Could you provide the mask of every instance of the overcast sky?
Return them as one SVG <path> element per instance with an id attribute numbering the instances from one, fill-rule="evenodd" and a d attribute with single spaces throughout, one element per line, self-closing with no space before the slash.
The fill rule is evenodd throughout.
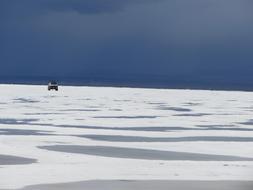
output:
<path id="1" fill-rule="evenodd" d="M 203 80 L 213 80 L 218 82 L 224 80 L 245 82 L 253 79 L 253 0 L 248 0 L 0 0 L 0 61 L 1 67 L 0 72 L 1 76 L 71 76 L 102 75 L 107 78 L 114 75 L 122 77 L 127 76 L 137 76 L 141 77 L 154 76 L 160 76 L 169 78 Z"/>

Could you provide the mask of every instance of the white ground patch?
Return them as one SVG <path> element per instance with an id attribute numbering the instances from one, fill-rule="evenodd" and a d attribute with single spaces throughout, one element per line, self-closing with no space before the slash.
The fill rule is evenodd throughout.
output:
<path id="1" fill-rule="evenodd" d="M 253 140 L 232 141 L 208 141 L 198 140 L 197 137 L 236 137 L 253 138 L 253 125 L 249 122 L 253 117 L 253 93 L 249 92 L 204 91 L 198 90 L 169 90 L 126 88 L 82 87 L 61 87 L 58 92 L 48 92 L 46 86 L 0 85 L 0 155 L 6 155 L 37 159 L 37 163 L 26 165 L 0 165 L 0 189 L 9 188 L 19 188 L 29 185 L 52 183 L 62 183 L 87 180 L 106 179 L 110 180 L 117 179 L 135 179 L 150 180 L 154 179 L 175 180 L 253 180 L 253 161 L 184 161 L 177 160 L 173 161 L 136 159 L 126 158 L 116 158 L 50 151 L 38 148 L 38 146 L 63 145 L 106 146 L 158 150 L 232 156 L 248 158 L 253 158 Z M 116 136 L 161 138 L 184 137 L 196 137 L 195 141 L 163 142 L 120 142 L 106 141 L 77 137 L 79 135 L 112 135 Z M 40 132 L 27 135 L 25 131 L 16 133 L 12 130 L 38 130 Z"/>

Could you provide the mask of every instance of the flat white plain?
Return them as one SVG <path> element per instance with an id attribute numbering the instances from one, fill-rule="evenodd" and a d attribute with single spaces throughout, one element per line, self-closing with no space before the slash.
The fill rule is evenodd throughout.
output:
<path id="1" fill-rule="evenodd" d="M 36 163 L 22 165 L 0 165 L 0 189 L 9 188 L 21 188 L 28 185 L 70 182 L 89 180 L 154 180 L 158 179 L 167 180 L 253 180 L 253 161 L 219 161 L 169 160 L 153 160 L 143 159 L 125 158 L 52 151 L 38 148 L 42 146 L 67 145 L 115 147 L 140 149 L 170 151 L 214 155 L 221 155 L 248 158 L 253 159 L 253 92 L 187 90 L 144 89 L 132 88 L 92 87 L 60 87 L 59 92 L 47 91 L 47 86 L 19 85 L 0 85 L 0 155 L 6 155 L 37 159 Z"/>

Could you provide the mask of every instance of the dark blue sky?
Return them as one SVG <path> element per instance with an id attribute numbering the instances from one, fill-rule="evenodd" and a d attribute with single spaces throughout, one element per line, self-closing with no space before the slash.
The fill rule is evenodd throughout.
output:
<path id="1" fill-rule="evenodd" d="M 119 79 L 142 81 L 154 80 L 160 78 L 157 82 L 169 82 L 184 83 L 199 82 L 205 84 L 249 85 L 253 84 L 253 0 L 248 0 L 0 0 L 0 76 L 54 76 L 65 77 L 104 76 L 101 80 L 113 77 Z"/>

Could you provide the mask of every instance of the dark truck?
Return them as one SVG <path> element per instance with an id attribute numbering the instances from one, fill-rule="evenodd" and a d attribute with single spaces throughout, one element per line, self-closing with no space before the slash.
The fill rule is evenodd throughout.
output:
<path id="1" fill-rule="evenodd" d="M 58 91 L 58 83 L 55 81 L 50 81 L 48 84 L 48 91 L 53 90 L 54 90 Z"/>

